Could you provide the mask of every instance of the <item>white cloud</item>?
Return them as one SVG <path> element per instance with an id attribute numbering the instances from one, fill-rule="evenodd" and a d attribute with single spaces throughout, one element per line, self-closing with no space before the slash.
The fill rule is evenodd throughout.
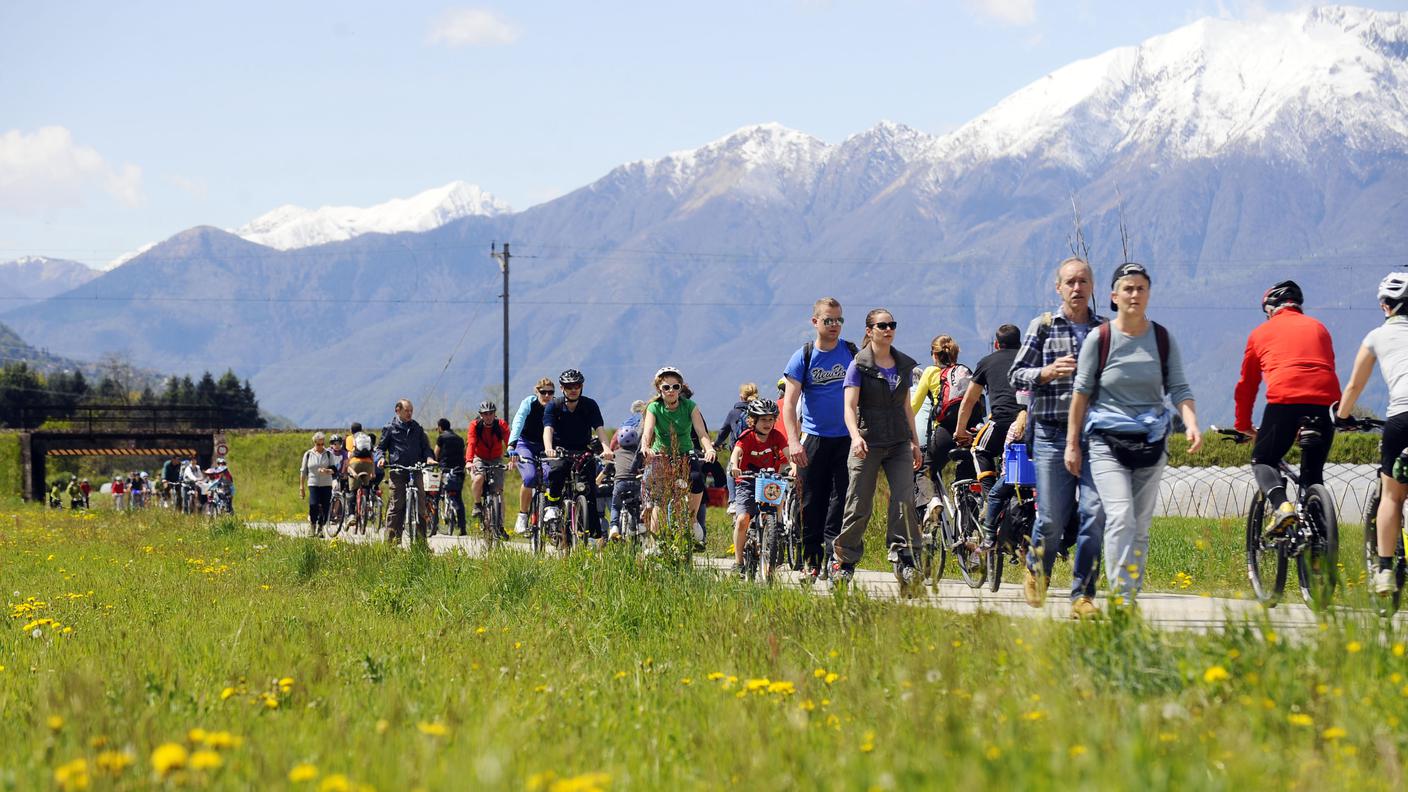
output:
<path id="1" fill-rule="evenodd" d="M 450 47 L 507 45 L 515 42 L 519 36 L 518 28 L 493 10 L 482 8 L 461 8 L 444 11 L 433 23 L 428 39 L 431 44 L 443 44 Z"/>
<path id="2" fill-rule="evenodd" d="M 995 20 L 1000 23 L 1015 26 L 1026 26 L 1036 23 L 1036 0 L 965 0 L 966 4 L 977 13 Z"/>
<path id="3" fill-rule="evenodd" d="M 135 206 L 143 201 L 140 167 L 130 164 L 113 167 L 92 147 L 76 144 L 70 131 L 61 126 L 46 126 L 30 134 L 14 129 L 0 135 L 0 209 L 29 215 L 45 210 L 81 206 L 88 194 L 96 190 L 105 192 L 124 206 Z"/>

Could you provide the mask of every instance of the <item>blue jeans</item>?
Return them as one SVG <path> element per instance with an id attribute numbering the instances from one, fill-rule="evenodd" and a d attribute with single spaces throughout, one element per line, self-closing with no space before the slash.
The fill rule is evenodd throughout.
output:
<path id="1" fill-rule="evenodd" d="M 1073 555 L 1071 600 L 1083 596 L 1094 597 L 1104 533 L 1104 512 L 1092 479 L 1088 452 L 1084 455 L 1081 475 L 1078 480 L 1065 469 L 1064 453 L 1067 436 L 1064 428 L 1038 422 L 1035 428 L 1034 465 L 1036 470 L 1038 507 L 1027 566 L 1034 571 L 1039 558 L 1042 573 L 1049 578 L 1074 506 L 1079 517 Z"/>

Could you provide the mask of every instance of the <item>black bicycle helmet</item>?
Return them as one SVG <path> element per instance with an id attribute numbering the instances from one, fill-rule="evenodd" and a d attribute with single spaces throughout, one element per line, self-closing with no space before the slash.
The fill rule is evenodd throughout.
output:
<path id="1" fill-rule="evenodd" d="M 1262 310 L 1266 311 L 1287 304 L 1304 305 L 1303 293 L 1298 284 L 1291 280 L 1286 280 L 1276 284 L 1265 292 L 1262 302 Z"/>
<path id="2" fill-rule="evenodd" d="M 567 369 L 560 374 L 559 379 L 559 384 L 564 387 L 577 384 L 583 384 L 585 379 L 583 374 L 579 370 L 573 369 Z"/>
<path id="3" fill-rule="evenodd" d="M 747 415 L 757 418 L 762 417 L 776 417 L 779 413 L 779 409 L 777 403 L 771 399 L 761 398 L 752 400 L 748 404 L 746 410 Z"/>
<path id="4" fill-rule="evenodd" d="M 496 412 L 497 410 L 496 404 L 491 400 L 483 400 L 479 406 L 478 411 L 481 414 L 489 412 Z"/>

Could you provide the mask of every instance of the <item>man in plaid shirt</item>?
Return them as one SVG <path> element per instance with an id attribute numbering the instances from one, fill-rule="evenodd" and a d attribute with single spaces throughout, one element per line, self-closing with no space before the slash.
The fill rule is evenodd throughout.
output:
<path id="1" fill-rule="evenodd" d="M 1029 325 L 1022 346 L 1008 374 L 1014 389 L 1031 391 L 1030 417 L 1034 440 L 1032 451 L 1040 497 L 1024 585 L 1024 597 L 1031 607 L 1042 607 L 1051 572 L 1074 506 L 1080 516 L 1073 558 L 1072 618 L 1084 618 L 1098 614 L 1094 599 L 1104 528 L 1104 513 L 1092 482 L 1088 459 L 1084 463 L 1079 479 L 1067 472 L 1064 461 L 1068 414 L 1078 352 L 1087 335 L 1106 320 L 1091 310 L 1090 301 L 1093 289 L 1093 271 L 1087 262 L 1074 256 L 1063 261 L 1057 271 L 1056 290 L 1061 299 L 1061 311 L 1039 315 Z"/>

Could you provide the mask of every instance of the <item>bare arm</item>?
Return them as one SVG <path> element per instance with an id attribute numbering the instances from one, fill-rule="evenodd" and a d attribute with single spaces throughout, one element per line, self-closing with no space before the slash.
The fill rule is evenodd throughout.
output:
<path id="1" fill-rule="evenodd" d="M 554 428 L 550 426 L 545 426 L 543 431 L 544 457 L 556 457 L 556 452 L 554 442 Z"/>
<path id="2" fill-rule="evenodd" d="M 655 456 L 655 452 L 650 449 L 653 445 L 655 430 L 655 418 L 654 414 L 647 410 L 642 420 L 641 427 L 641 434 L 640 447 L 649 458 Z"/>
<path id="3" fill-rule="evenodd" d="M 1180 402 L 1178 407 L 1185 426 L 1185 435 L 1189 443 L 1188 453 L 1196 453 L 1201 447 L 1202 436 L 1197 420 L 1195 402 L 1191 398 Z"/>
<path id="4" fill-rule="evenodd" d="M 959 408 L 954 435 L 956 439 L 962 440 L 972 437 L 966 428 L 970 425 L 973 410 L 982 394 L 984 388 L 976 382 L 971 382 L 965 392 Z"/>
<path id="5" fill-rule="evenodd" d="M 1369 347 L 1361 346 L 1357 353 L 1349 381 L 1344 388 L 1337 411 L 1337 418 L 1349 418 L 1352 411 L 1364 389 L 1372 372 L 1376 359 L 1374 352 Z"/>
<path id="6" fill-rule="evenodd" d="M 1082 465 L 1082 452 L 1080 444 L 1084 419 L 1086 415 L 1089 403 L 1089 395 L 1078 391 L 1073 391 L 1068 416 L 1068 423 L 1067 440 L 1064 458 L 1066 469 L 1074 476 L 1080 476 Z"/>
<path id="7" fill-rule="evenodd" d="M 868 452 L 868 445 L 860 433 L 858 422 L 859 387 L 855 386 L 844 387 L 844 418 L 851 440 L 851 453 L 861 459 L 865 458 Z"/>
<path id="8" fill-rule="evenodd" d="M 798 414 L 798 407 L 802 389 L 801 383 L 787 376 L 784 397 L 784 406 L 782 410 L 782 417 L 789 444 L 788 451 L 789 456 L 794 463 L 801 467 L 805 467 L 808 461 L 801 440 L 800 424 Z"/>
<path id="9" fill-rule="evenodd" d="M 739 467 L 741 455 L 741 446 L 736 442 L 732 450 L 728 464 L 728 474 L 736 477 L 742 472 Z"/>

